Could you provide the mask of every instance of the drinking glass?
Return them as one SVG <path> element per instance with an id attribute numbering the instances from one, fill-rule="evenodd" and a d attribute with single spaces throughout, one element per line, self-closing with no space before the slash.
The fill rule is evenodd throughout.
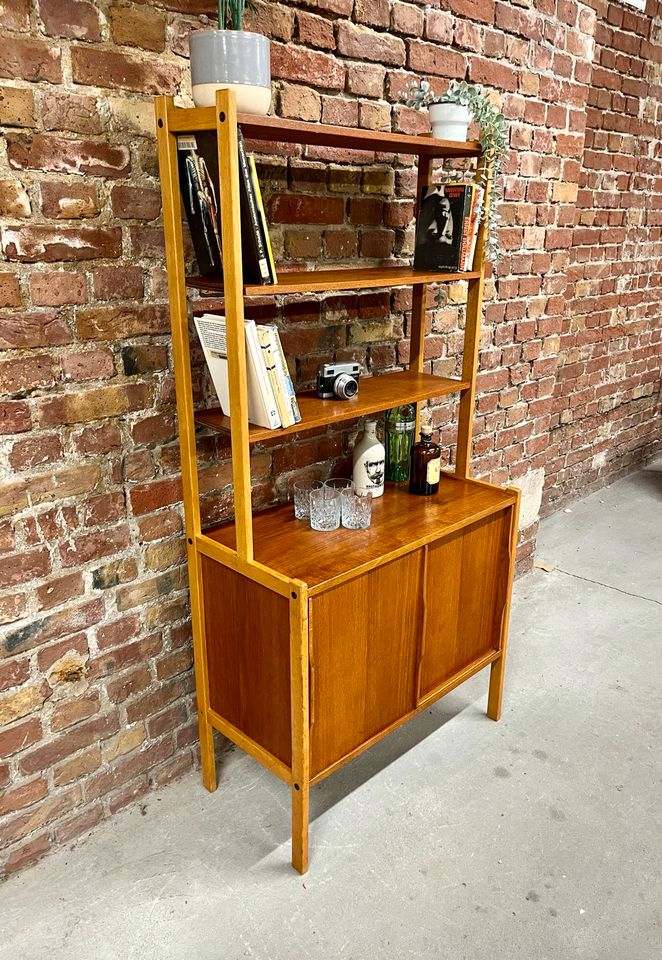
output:
<path id="1" fill-rule="evenodd" d="M 293 485 L 295 518 L 299 520 L 310 520 L 310 495 L 311 491 L 320 489 L 324 486 L 321 480 L 298 480 Z"/>
<path id="2" fill-rule="evenodd" d="M 328 486 L 324 486 L 320 489 L 313 489 L 310 493 L 310 524 L 313 529 L 319 531 L 329 531 L 337 529 L 340 525 L 341 505 L 340 491 Z"/>
<path id="3" fill-rule="evenodd" d="M 341 493 L 341 505 L 342 525 L 349 529 L 367 529 L 371 523 L 372 493 L 368 491 L 363 491 L 344 489 Z"/>
<path id="4" fill-rule="evenodd" d="M 337 490 L 341 492 L 346 489 L 354 489 L 354 484 L 352 480 L 348 478 L 331 478 L 325 482 L 324 486 Z"/>

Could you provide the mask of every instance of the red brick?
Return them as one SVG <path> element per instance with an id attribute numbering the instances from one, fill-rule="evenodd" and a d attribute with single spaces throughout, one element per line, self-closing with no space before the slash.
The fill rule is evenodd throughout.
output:
<path id="1" fill-rule="evenodd" d="M 455 78 L 464 76 L 466 65 L 465 57 L 454 51 L 446 49 L 435 44 L 416 39 L 407 41 L 408 54 L 407 59 L 408 66 L 412 69 L 440 76 Z"/>
<path id="2" fill-rule="evenodd" d="M 52 387 L 55 382 L 52 359 L 48 354 L 35 354 L 25 358 L 0 361 L 0 392 L 7 394 L 30 391 L 36 388 Z"/>
<path id="3" fill-rule="evenodd" d="M 22 134 L 12 134 L 7 139 L 7 153 L 9 164 L 12 169 L 33 169 L 43 171 L 63 172 L 111 178 L 127 176 L 131 168 L 129 148 L 123 145 L 116 146 L 89 140 L 69 139 L 48 133 L 29 136 Z"/>
<path id="4" fill-rule="evenodd" d="M 376 32 L 365 27 L 342 21 L 338 26 L 338 49 L 341 54 L 363 61 L 367 60 L 391 65 L 402 66 L 405 61 L 405 46 L 403 41 L 399 38 Z"/>
<path id="5" fill-rule="evenodd" d="M 17 471 L 36 467 L 55 462 L 63 458 L 63 450 L 60 438 L 55 434 L 38 434 L 34 436 L 31 435 L 15 442 L 12 446 L 9 458 L 10 466 Z"/>
<path id="6" fill-rule="evenodd" d="M 509 66 L 474 56 L 469 64 L 470 78 L 473 83 L 485 84 L 498 89 L 512 91 L 517 90 L 517 72 Z"/>
<path id="7" fill-rule="evenodd" d="M 2 648 L 4 655 L 12 655 L 23 652 L 84 629 L 98 622 L 105 614 L 103 600 L 94 599 L 77 605 L 70 605 L 65 609 L 40 619 L 33 619 L 26 626 L 6 632 L 2 639 Z M 40 662 L 40 669 L 45 669 L 49 664 L 47 658 Z"/>
<path id="8" fill-rule="evenodd" d="M 51 849 L 51 842 L 48 833 L 44 832 L 30 841 L 11 851 L 5 862 L 4 870 L 7 876 L 35 863 Z"/>
<path id="9" fill-rule="evenodd" d="M 465 17 L 469 20 L 480 21 L 487 23 L 493 23 L 495 14 L 495 4 L 494 0 L 442 0 L 442 6 L 458 16 Z"/>
<path id="10" fill-rule="evenodd" d="M 60 306 L 74 304 L 82 304 L 87 302 L 87 287 L 85 274 L 68 271 L 50 271 L 46 272 L 32 273 L 30 277 L 30 290 L 32 301 L 35 306 Z"/>
<path id="11" fill-rule="evenodd" d="M 33 717 L 28 720 L 16 723 L 0 731 L 0 757 L 7 757 L 25 749 L 40 740 L 42 735 L 42 727 L 39 719 Z"/>
<path id="12" fill-rule="evenodd" d="M 95 135 L 102 133 L 102 123 L 98 112 L 96 98 L 89 96 L 82 96 L 69 94 L 58 88 L 56 92 L 42 91 L 40 100 L 42 124 L 45 130 L 69 131 L 86 135 Z"/>
<path id="13" fill-rule="evenodd" d="M 115 712 L 111 712 L 77 724 L 60 736 L 54 738 L 49 742 L 21 756 L 19 764 L 22 771 L 27 774 L 39 772 L 68 757 L 80 750 L 107 738 L 117 732 L 119 728 L 119 722 Z"/>
<path id="14" fill-rule="evenodd" d="M 68 381 L 80 381 L 110 377 L 115 374 L 114 355 L 110 349 L 95 349 L 63 355 L 62 360 L 62 366 L 63 378 Z"/>
<path id="15" fill-rule="evenodd" d="M 72 71 L 74 83 L 101 87 L 133 90 L 145 95 L 176 94 L 181 74 L 180 68 L 172 63 L 137 58 L 115 51 L 95 48 L 73 47 L 71 51 L 72 63 Z"/>
<path id="16" fill-rule="evenodd" d="M 62 565 L 68 567 L 77 564 L 85 563 L 120 552 L 128 546 L 130 538 L 128 525 L 124 524 L 112 530 L 90 533 L 68 539 L 65 543 L 60 546 L 60 554 Z"/>
<path id="17" fill-rule="evenodd" d="M 0 26 L 8 30 L 26 32 L 29 28 L 29 0 L 7 0 L 0 8 Z"/>
<path id="18" fill-rule="evenodd" d="M 300 43 L 306 46 L 311 46 L 330 50 L 335 48 L 335 39 L 333 22 L 322 17 L 303 11 L 297 11 L 297 34 Z"/>
<path id="19" fill-rule="evenodd" d="M 321 198 L 310 196 L 286 194 L 276 194 L 270 198 L 268 207 L 270 220 L 275 223 L 300 223 L 339 224 L 343 222 L 344 216 L 344 205 L 341 197 Z"/>
<path id="20" fill-rule="evenodd" d="M 62 604 L 75 598 L 82 596 L 85 590 L 85 586 L 82 574 L 78 571 L 51 580 L 36 589 L 36 593 L 39 609 L 49 609 Z"/>
<path id="21" fill-rule="evenodd" d="M 35 225 L 22 227 L 10 227 L 2 229 L 2 244 L 5 255 L 8 259 L 27 262 L 84 260 L 106 258 L 116 258 L 121 256 L 121 229 L 114 227 L 91 226 L 74 228 L 68 227 L 55 228 Z"/>
<path id="22" fill-rule="evenodd" d="M 0 46 L 0 77 L 14 78 L 32 81 L 38 81 L 43 80 L 58 84 L 61 80 L 61 51 L 59 47 L 38 40 L 12 38 L 11 42 L 4 41 Z"/>
<path id="23" fill-rule="evenodd" d="M 129 384 L 123 385 L 115 384 L 60 395 L 39 401 L 39 420 L 42 425 L 54 425 L 78 423 L 90 420 L 97 420 L 112 416 L 118 416 L 128 412 L 144 408 L 148 402 L 148 392 L 145 384 Z"/>
<path id="24" fill-rule="evenodd" d="M 109 10 L 112 40 L 117 44 L 133 46 L 156 52 L 164 51 L 165 46 L 165 34 L 166 20 L 162 12 L 141 8 L 112 5 Z"/>
<path id="25" fill-rule="evenodd" d="M 20 660 L 13 660 L 0 666 L 0 692 L 22 684 L 28 678 L 30 671 L 30 664 L 28 658 Z"/>
<path id="26" fill-rule="evenodd" d="M 83 811 L 69 818 L 55 828 L 55 837 L 58 843 L 63 844 L 69 843 L 83 834 L 88 832 L 98 823 L 103 819 L 103 807 L 99 804 L 94 804 Z"/>
<path id="27" fill-rule="evenodd" d="M 161 209 L 161 191 L 144 186 L 117 185 L 113 187 L 111 195 L 111 203 L 114 214 L 118 217 L 126 219 L 136 219 L 153 220 L 159 216 Z"/>
<path id="28" fill-rule="evenodd" d="M 51 717 L 50 727 L 53 732 L 57 732 L 90 717 L 97 713 L 100 707 L 100 696 L 98 690 L 83 696 L 57 704 L 54 708 Z"/>
<path id="29" fill-rule="evenodd" d="M 58 182 L 48 181 L 41 184 L 42 211 L 45 217 L 56 219 L 76 219 L 92 217 L 98 215 L 99 207 L 96 187 L 92 185 L 67 182 Z"/>
<path id="30" fill-rule="evenodd" d="M 344 68 L 339 62 L 329 55 L 317 52 L 309 51 L 302 47 L 291 45 L 286 46 L 279 43 L 271 43 L 271 72 L 273 77 L 306 83 L 313 82 L 317 85 L 327 88 L 341 90 L 344 85 Z"/>
<path id="31" fill-rule="evenodd" d="M 0 348 L 11 349 L 26 349 L 60 345 L 70 342 L 72 338 L 70 330 L 65 320 L 53 311 L 36 312 L 29 313 L 0 315 Z"/>
<path id="32" fill-rule="evenodd" d="M 144 291 L 144 270 L 140 267 L 125 264 L 120 267 L 97 267 L 92 272 L 95 297 L 100 300 L 132 300 L 142 298 Z"/>
<path id="33" fill-rule="evenodd" d="M 113 340 L 147 334 L 165 333 L 169 331 L 169 311 L 167 306 L 150 304 L 138 306 L 133 303 L 124 307 L 96 307 L 77 311 L 77 328 L 79 337 L 84 340 Z M 134 273 L 131 282 L 135 284 L 136 278 Z"/>
<path id="34" fill-rule="evenodd" d="M 26 808 L 46 796 L 48 789 L 46 780 L 42 778 L 37 778 L 24 784 L 3 792 L 0 796 L 0 817 L 7 814 Z"/>
<path id="35" fill-rule="evenodd" d="M 78 40 L 97 41 L 101 40 L 101 31 L 99 14 L 94 4 L 88 0 L 39 0 L 39 11 L 46 33 L 51 36 Z"/>
<path id="36" fill-rule="evenodd" d="M 21 307 L 22 301 L 18 278 L 15 274 L 7 273 L 0 273 L 0 307 Z"/>

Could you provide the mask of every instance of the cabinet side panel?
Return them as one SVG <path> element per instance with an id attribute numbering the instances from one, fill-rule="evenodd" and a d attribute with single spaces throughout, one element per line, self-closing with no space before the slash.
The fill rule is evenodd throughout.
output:
<path id="1" fill-rule="evenodd" d="M 443 540 L 429 546 L 426 591 L 427 613 L 420 687 L 421 697 L 432 691 L 472 662 L 499 647 L 500 627 L 508 589 L 508 539 L 511 510 L 505 511 L 462 530 Z"/>
<path id="2" fill-rule="evenodd" d="M 289 609 L 289 600 L 203 555 L 202 562 L 204 609 L 210 696 L 210 706 L 213 710 L 286 764 L 291 765 Z"/>
<path id="3" fill-rule="evenodd" d="M 312 657 L 314 668 L 312 686 L 311 775 L 318 773 L 414 709 L 416 700 L 416 669 L 422 618 L 423 553 L 416 551 L 312 599 Z"/>

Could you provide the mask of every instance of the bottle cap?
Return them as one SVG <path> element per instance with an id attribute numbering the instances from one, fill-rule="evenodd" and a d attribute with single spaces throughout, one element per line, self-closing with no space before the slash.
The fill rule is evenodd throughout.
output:
<path id="1" fill-rule="evenodd" d="M 423 424 L 420 428 L 421 435 L 429 437 L 432 436 L 433 430 L 433 426 L 429 424 Z"/>

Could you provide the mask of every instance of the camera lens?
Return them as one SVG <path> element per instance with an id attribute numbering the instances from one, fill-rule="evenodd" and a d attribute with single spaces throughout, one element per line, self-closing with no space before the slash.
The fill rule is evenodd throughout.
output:
<path id="1" fill-rule="evenodd" d="M 338 375 L 334 383 L 334 392 L 337 397 L 344 399 L 348 399 L 356 395 L 358 388 L 357 381 L 347 373 Z"/>

